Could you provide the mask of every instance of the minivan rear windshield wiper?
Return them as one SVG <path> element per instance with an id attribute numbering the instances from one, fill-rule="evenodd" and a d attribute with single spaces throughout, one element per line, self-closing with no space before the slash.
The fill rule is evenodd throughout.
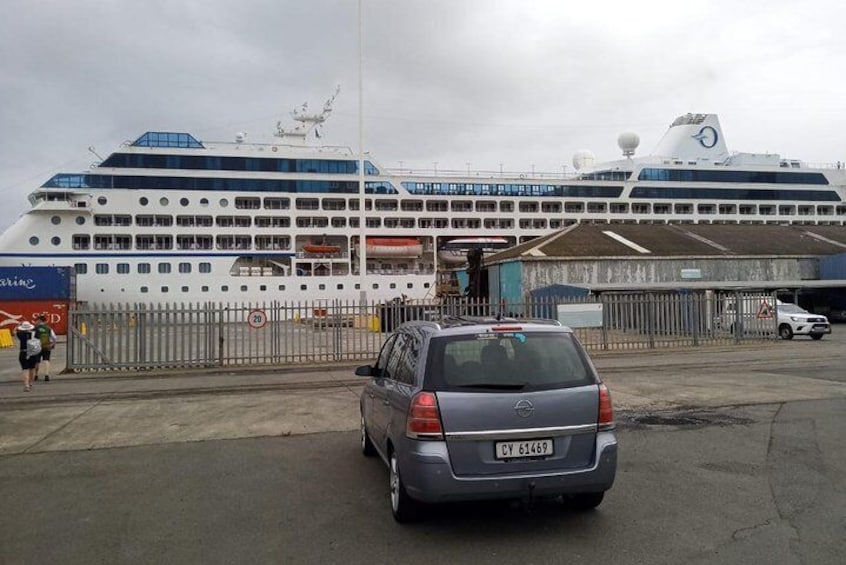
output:
<path id="1" fill-rule="evenodd" d="M 520 390 L 524 388 L 529 383 L 516 383 L 512 384 L 496 383 L 473 383 L 469 384 L 454 385 L 463 388 L 484 388 L 508 390 Z"/>

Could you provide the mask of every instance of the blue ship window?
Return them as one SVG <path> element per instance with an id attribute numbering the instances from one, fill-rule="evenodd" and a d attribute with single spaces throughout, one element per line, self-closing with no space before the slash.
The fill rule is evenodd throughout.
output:
<path id="1" fill-rule="evenodd" d="M 840 198 L 835 191 L 800 189 L 725 189 L 697 187 L 660 187 L 636 186 L 631 193 L 631 197 L 653 200 L 663 199 L 724 200 L 775 201 L 795 200 L 800 201 L 831 202 L 839 202 Z"/>
<path id="2" fill-rule="evenodd" d="M 805 184 L 828 185 L 828 181 L 822 173 L 798 172 L 752 171 L 724 170 L 706 170 L 644 168 L 639 173 L 638 180 L 683 182 L 709 182 L 783 184 Z"/>
<path id="3" fill-rule="evenodd" d="M 187 148 L 204 148 L 203 144 L 187 133 L 165 132 L 146 132 L 132 143 L 132 146 L 145 147 L 164 147 Z"/>
<path id="4" fill-rule="evenodd" d="M 57 174 L 41 186 L 46 188 L 81 189 L 113 189 L 166 190 L 211 190 L 241 192 L 257 191 L 262 192 L 357 194 L 359 190 L 358 181 L 300 180 L 276 179 L 186 177 L 158 177 L 85 174 Z M 365 194 L 398 194 L 397 189 L 388 181 L 366 181 L 365 186 Z"/>

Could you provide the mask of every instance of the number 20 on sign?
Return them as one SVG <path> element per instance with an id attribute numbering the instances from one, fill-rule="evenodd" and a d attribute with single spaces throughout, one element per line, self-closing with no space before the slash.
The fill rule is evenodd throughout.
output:
<path id="1" fill-rule="evenodd" d="M 248 315 L 248 323 L 251 328 L 257 329 L 261 328 L 266 325 L 267 321 L 267 314 L 262 310 L 251 310 Z"/>

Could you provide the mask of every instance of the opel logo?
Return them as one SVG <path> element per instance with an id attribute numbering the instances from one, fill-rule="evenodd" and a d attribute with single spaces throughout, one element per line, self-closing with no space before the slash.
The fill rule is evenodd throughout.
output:
<path id="1" fill-rule="evenodd" d="M 709 148 L 713 148 L 716 144 L 718 140 L 718 135 L 716 130 L 710 126 L 705 126 L 700 129 L 698 133 L 691 136 L 699 142 L 702 147 Z"/>
<path id="2" fill-rule="evenodd" d="M 526 418 L 532 415 L 535 409 L 532 403 L 528 400 L 523 399 L 514 404 L 514 409 L 519 417 Z"/>

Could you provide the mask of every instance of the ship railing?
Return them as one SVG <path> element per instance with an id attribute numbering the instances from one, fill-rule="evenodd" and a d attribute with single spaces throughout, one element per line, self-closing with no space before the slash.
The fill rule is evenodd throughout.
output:
<path id="1" fill-rule="evenodd" d="M 500 178 L 511 181 L 518 180 L 571 180 L 578 177 L 578 172 L 563 169 L 559 172 L 528 171 L 480 170 L 429 168 L 414 168 L 402 167 L 400 168 L 382 168 L 382 172 L 397 176 L 424 177 L 434 177 L 465 178 L 471 180 L 483 179 L 488 182 L 493 178 Z"/>

